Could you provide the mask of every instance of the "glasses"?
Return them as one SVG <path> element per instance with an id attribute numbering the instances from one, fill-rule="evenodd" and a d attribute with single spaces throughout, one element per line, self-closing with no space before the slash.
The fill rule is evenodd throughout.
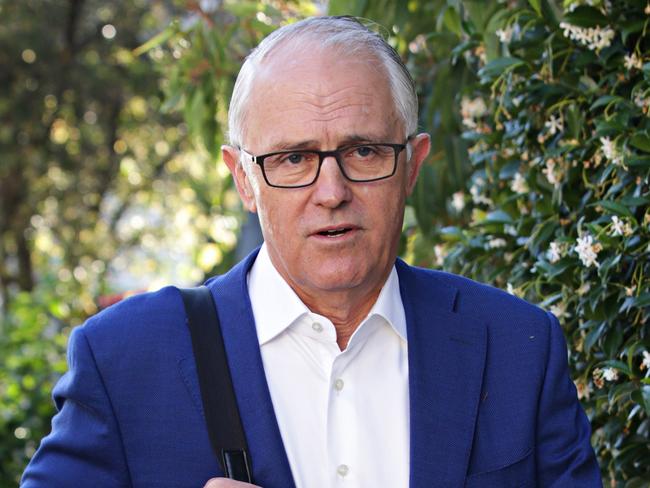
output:
<path id="1" fill-rule="evenodd" d="M 334 157 L 344 177 L 353 182 L 369 182 L 385 179 L 395 175 L 399 154 L 406 148 L 406 144 L 378 143 L 370 143 L 346 146 L 332 151 L 296 150 L 275 152 L 256 156 L 242 150 L 252 161 L 260 166 L 266 183 L 270 186 L 278 188 L 298 188 L 312 185 L 318 178 L 323 161 L 328 157 Z"/>

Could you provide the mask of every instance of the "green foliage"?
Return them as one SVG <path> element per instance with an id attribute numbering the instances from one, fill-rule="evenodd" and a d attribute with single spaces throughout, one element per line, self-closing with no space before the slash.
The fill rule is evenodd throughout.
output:
<path id="1" fill-rule="evenodd" d="M 34 452 L 40 439 L 50 431 L 50 419 L 54 412 L 54 406 L 51 399 L 51 391 L 57 379 L 66 370 L 65 351 L 68 328 L 63 324 L 72 318 L 70 307 L 58 297 L 46 294 L 52 292 L 51 287 L 48 292 L 38 289 L 30 293 L 20 293 L 12 302 L 9 314 L 0 331 L 0 354 L 4 365 L 0 372 L 0 460 L 0 486 L 15 486 L 27 460 Z"/>
<path id="2" fill-rule="evenodd" d="M 593 1 L 509 0 L 392 0 L 343 2 L 331 0 L 329 13 L 359 15 L 372 20 L 405 60 L 416 81 L 421 105 L 420 126 L 432 135 L 433 150 L 406 210 L 403 255 L 416 264 L 440 266 L 502 287 L 551 309 L 561 320 L 570 343 L 572 375 L 594 427 L 593 441 L 603 468 L 614 486 L 640 487 L 650 481 L 648 436 L 650 405 L 648 314 L 650 305 L 649 274 L 650 69 L 647 0 Z M 214 164 L 225 140 L 227 105 L 238 68 L 252 47 L 277 26 L 320 11 L 308 0 L 279 1 L 163 2 L 120 1 L 14 2 L 0 0 L 0 149 L 0 358 L 0 486 L 13 486 L 39 440 L 49 429 L 52 385 L 65 368 L 64 349 L 69 328 L 96 311 L 98 296 L 138 288 L 137 279 L 155 286 L 164 281 L 196 280 L 231 266 L 241 212 L 224 164 Z M 187 259 L 159 254 L 159 249 L 179 249 Z M 127 275 L 127 285 L 115 279 Z"/>
<path id="3" fill-rule="evenodd" d="M 165 46 L 151 55 L 135 56 L 133 50 L 175 16 L 192 19 L 192 13 L 159 4 L 127 0 L 108 3 L 72 0 L 66 2 L 0 1 L 0 280 L 0 486 L 15 486 L 28 459 L 49 427 L 54 408 L 50 395 L 52 385 L 65 368 L 65 344 L 69 330 L 98 309 L 107 296 L 173 282 L 190 284 L 232 264 L 240 211 L 234 194 L 204 148 L 191 143 L 188 127 L 177 113 L 163 113 L 162 81 L 155 56 L 174 58 L 173 47 Z"/>
<path id="4" fill-rule="evenodd" d="M 486 49 L 463 51 L 462 61 L 475 72 L 478 81 L 458 98 L 464 138 L 468 143 L 472 170 L 467 193 L 455 194 L 449 206 L 456 209 L 458 224 L 440 229 L 446 268 L 497 285 L 552 310 L 563 324 L 570 346 L 570 362 L 578 393 L 593 423 L 593 443 L 605 473 L 614 486 L 645 486 L 650 479 L 650 377 L 649 296 L 650 172 L 650 77 L 649 38 L 650 16 L 646 1 L 594 2 L 566 1 L 562 8 L 543 1 L 511 2 L 511 8 L 497 10 L 488 22 L 492 29 L 479 35 L 472 20 L 463 15 L 464 35 Z M 499 40 L 494 51 L 488 48 L 495 39 Z"/>

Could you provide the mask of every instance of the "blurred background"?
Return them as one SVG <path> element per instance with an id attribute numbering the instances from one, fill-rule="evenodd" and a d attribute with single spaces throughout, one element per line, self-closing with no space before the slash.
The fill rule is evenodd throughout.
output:
<path id="1" fill-rule="evenodd" d="M 433 136 L 433 150 L 407 208 L 401 254 L 409 263 L 463 273 L 544 306 L 558 316 L 567 334 L 573 379 L 593 427 L 593 440 L 608 486 L 650 486 L 650 342 L 649 333 L 650 133 L 650 4 L 645 0 L 355 0 L 351 1 L 263 0 L 114 0 L 0 0 L 0 487 L 16 486 L 23 468 L 50 427 L 52 386 L 66 369 L 65 349 L 70 330 L 98 311 L 130 295 L 170 284 L 193 285 L 227 269 L 262 241 L 255 217 L 244 213 L 218 150 L 225 139 L 229 97 L 240 65 L 252 47 L 279 26 L 310 15 L 360 15 L 398 50 L 416 80 L 420 99 L 420 126 Z"/>

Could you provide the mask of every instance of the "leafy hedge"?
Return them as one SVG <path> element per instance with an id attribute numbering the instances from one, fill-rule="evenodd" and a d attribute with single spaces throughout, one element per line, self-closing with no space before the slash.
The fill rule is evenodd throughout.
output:
<path id="1" fill-rule="evenodd" d="M 491 21 L 495 34 L 478 33 L 472 22 L 464 22 L 465 39 L 453 53 L 476 72 L 477 82 L 458 99 L 464 140 L 468 141 L 472 172 L 467 188 L 449 199 L 449 208 L 466 218 L 470 225 L 442 228 L 443 244 L 436 249 L 448 269 L 495 284 L 550 309 L 559 317 L 569 341 L 570 359 L 578 392 L 593 425 L 593 443 L 610 486 L 646 486 L 650 479 L 650 341 L 648 323 L 650 308 L 650 117 L 650 5 L 646 0 L 606 1 L 566 1 L 562 9 L 542 0 L 530 0 L 498 11 Z M 498 57 L 485 59 L 486 44 L 498 42 Z"/>

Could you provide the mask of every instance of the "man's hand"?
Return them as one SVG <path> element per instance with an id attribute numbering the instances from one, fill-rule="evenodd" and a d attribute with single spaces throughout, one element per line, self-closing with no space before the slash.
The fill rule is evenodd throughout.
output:
<path id="1" fill-rule="evenodd" d="M 262 488 L 257 485 L 250 484 L 225 478 L 212 478 L 205 484 L 203 488 Z"/>

